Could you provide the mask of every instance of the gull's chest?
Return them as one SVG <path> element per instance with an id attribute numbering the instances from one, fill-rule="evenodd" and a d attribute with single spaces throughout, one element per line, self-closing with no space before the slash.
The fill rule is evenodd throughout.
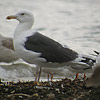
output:
<path id="1" fill-rule="evenodd" d="M 24 32 L 19 33 L 21 34 L 14 34 L 14 46 L 15 50 L 20 52 L 21 51 L 25 50 L 25 46 L 24 48 L 25 44 L 26 40 L 27 42 L 27 37 L 31 36 L 32 34 L 32 32 L 28 31 Z"/>
<path id="2" fill-rule="evenodd" d="M 14 39 L 14 48 L 16 52 L 19 56 L 21 58 L 26 61 L 26 62 L 31 63 L 43 62 L 46 61 L 42 58 L 40 58 L 41 53 L 33 52 L 35 51 L 27 50 L 25 47 L 25 42 L 26 42 L 28 38 L 27 39 L 28 36 L 23 37 L 21 36 L 20 36 Z M 21 38 L 20 39 L 20 37 L 21 37 Z"/>

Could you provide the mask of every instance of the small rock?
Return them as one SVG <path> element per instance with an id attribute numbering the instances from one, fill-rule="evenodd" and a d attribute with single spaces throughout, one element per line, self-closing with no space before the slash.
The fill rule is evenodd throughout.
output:
<path id="1" fill-rule="evenodd" d="M 39 97 L 38 93 L 34 93 L 36 94 L 34 94 L 32 95 L 37 97 L 38 95 Z"/>
<path id="2" fill-rule="evenodd" d="M 51 93 L 47 95 L 49 98 L 55 98 L 55 94 Z"/>

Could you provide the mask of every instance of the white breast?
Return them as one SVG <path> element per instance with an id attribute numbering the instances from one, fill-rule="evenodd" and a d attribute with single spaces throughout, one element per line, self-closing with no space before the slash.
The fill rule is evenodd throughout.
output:
<path id="1" fill-rule="evenodd" d="M 19 36 L 16 36 L 14 39 L 14 48 L 19 57 L 23 59 L 25 61 L 29 63 L 33 64 L 41 62 L 45 62 L 46 60 L 42 58 L 38 57 L 42 54 L 41 53 L 37 53 L 33 51 L 27 50 L 26 49 L 24 46 L 25 45 L 25 41 L 28 39 L 26 37 L 33 35 L 31 34 L 35 32 L 32 32 L 26 31 L 30 34 L 25 33 L 27 34 L 23 33 L 19 34 Z"/>

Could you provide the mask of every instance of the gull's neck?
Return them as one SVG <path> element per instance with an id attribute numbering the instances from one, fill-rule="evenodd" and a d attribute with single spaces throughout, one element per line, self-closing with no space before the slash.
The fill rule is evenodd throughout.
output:
<path id="1" fill-rule="evenodd" d="M 33 22 L 25 22 L 23 23 L 19 23 L 16 28 L 14 33 L 14 37 L 17 37 L 18 36 L 25 31 L 30 30 L 32 28 Z"/>

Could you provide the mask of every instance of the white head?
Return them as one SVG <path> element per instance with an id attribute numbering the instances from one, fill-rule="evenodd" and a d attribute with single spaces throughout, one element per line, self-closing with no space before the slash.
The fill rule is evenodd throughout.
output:
<path id="1" fill-rule="evenodd" d="M 24 10 L 22 11 L 21 11 L 17 13 L 14 15 L 7 16 L 7 18 L 8 20 L 13 19 L 17 19 L 20 23 L 24 23 L 29 22 L 34 23 L 34 18 L 31 12 L 27 11 L 28 10 Z"/>

